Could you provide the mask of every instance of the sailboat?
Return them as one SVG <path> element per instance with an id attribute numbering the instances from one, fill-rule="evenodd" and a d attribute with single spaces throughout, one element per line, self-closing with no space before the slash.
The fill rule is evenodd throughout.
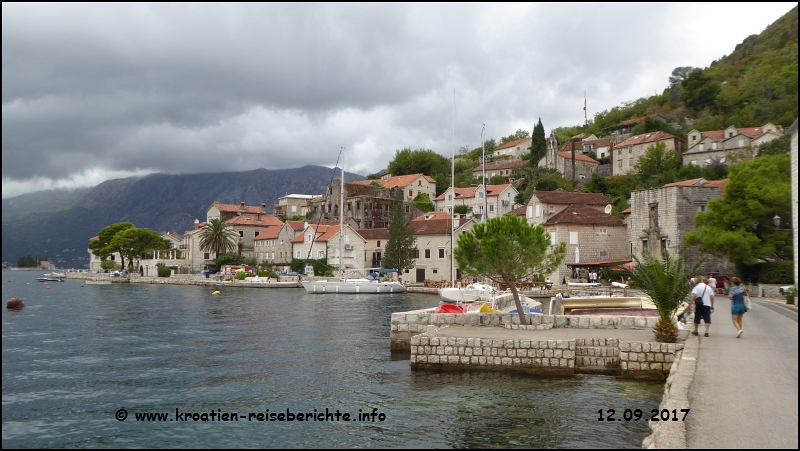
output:
<path id="1" fill-rule="evenodd" d="M 395 281 L 389 282 L 381 282 L 376 278 L 370 278 L 348 279 L 344 278 L 344 251 L 343 247 L 344 239 L 344 185 L 345 181 L 344 168 L 344 147 L 342 147 L 342 161 L 340 190 L 339 259 L 340 278 L 336 280 L 300 281 L 308 293 L 341 293 L 345 294 L 404 293 L 408 291 L 406 287 L 400 283 Z"/>

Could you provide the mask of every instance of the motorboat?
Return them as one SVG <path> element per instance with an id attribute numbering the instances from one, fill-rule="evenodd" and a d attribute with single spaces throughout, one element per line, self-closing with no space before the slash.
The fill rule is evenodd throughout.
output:
<path id="1" fill-rule="evenodd" d="M 441 303 L 456 303 L 476 302 L 484 300 L 489 300 L 499 292 L 490 285 L 476 282 L 467 285 L 466 287 L 440 288 L 438 291 Z"/>
<path id="2" fill-rule="evenodd" d="M 63 282 L 65 281 L 61 278 L 53 277 L 44 276 L 46 277 L 42 277 L 36 278 L 37 281 L 42 282 Z"/>

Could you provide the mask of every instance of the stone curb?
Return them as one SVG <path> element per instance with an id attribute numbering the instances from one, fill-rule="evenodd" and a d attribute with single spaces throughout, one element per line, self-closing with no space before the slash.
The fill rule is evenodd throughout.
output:
<path id="1" fill-rule="evenodd" d="M 673 364 L 665 386 L 665 390 L 659 409 L 677 410 L 690 408 L 688 394 L 696 370 L 699 353 L 699 337 L 688 334 L 684 348 Z M 651 435 L 645 438 L 642 445 L 642 449 L 686 449 L 687 445 L 686 438 L 686 427 L 684 421 L 650 422 Z"/>

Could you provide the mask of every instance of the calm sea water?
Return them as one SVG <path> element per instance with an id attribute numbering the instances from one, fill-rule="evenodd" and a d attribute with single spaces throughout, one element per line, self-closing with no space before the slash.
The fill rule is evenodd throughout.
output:
<path id="1" fill-rule="evenodd" d="M 210 287 L 137 285 L 85 285 L 77 280 L 50 284 L 50 289 L 34 280 L 40 273 L 3 271 L 3 302 L 18 296 L 27 306 L 19 313 L 2 308 L 2 447 L 426 447 L 449 448 L 505 447 L 561 448 L 568 447 L 639 447 L 648 430 L 645 422 L 598 422 L 597 409 L 641 408 L 646 411 L 659 406 L 662 384 L 597 376 L 551 379 L 491 372 L 443 373 L 411 371 L 408 360 L 392 356 L 389 350 L 390 313 L 436 305 L 436 297 L 415 294 L 370 296 L 307 295 L 302 289 L 223 288 L 221 296 L 212 296 Z M 385 414 L 385 421 L 258 422 L 256 417 L 236 422 L 136 421 L 135 414 L 167 412 L 174 421 L 178 412 L 234 412 L 239 413 L 337 411 L 358 415 L 358 410 Z M 119 422 L 114 415 L 124 407 L 128 419 Z"/>

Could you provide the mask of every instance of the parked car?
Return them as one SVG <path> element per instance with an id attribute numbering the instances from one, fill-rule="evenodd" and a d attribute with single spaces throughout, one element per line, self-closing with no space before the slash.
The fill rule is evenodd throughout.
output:
<path id="1" fill-rule="evenodd" d="M 732 280 L 728 276 L 721 273 L 716 272 L 712 272 L 707 274 L 708 277 L 712 277 L 716 279 L 716 287 L 714 288 L 720 289 L 724 289 L 730 286 Z"/>
<path id="2" fill-rule="evenodd" d="M 789 285 L 785 286 L 779 287 L 779 291 L 781 295 L 785 295 L 789 290 L 793 288 L 793 286 L 792 285 Z"/>
<path id="3" fill-rule="evenodd" d="M 217 270 L 204 270 L 197 273 L 200 275 L 209 275 L 216 274 L 217 272 Z"/>

